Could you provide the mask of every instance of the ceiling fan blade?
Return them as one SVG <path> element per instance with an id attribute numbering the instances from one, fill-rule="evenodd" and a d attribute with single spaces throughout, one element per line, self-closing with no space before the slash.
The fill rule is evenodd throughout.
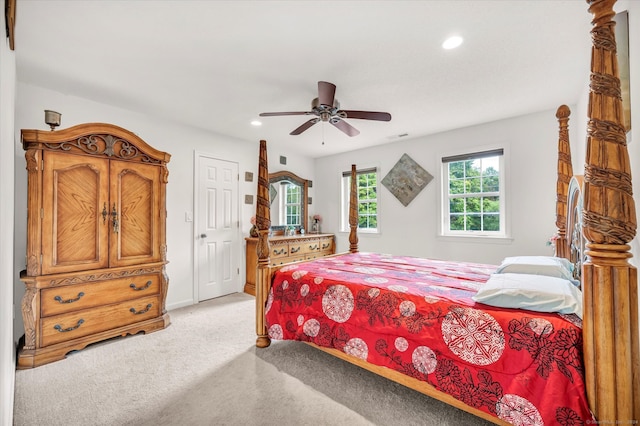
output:
<path id="1" fill-rule="evenodd" d="M 311 112 L 301 111 L 297 112 L 273 112 L 261 113 L 258 115 L 264 117 L 273 116 L 277 116 L 298 115 L 307 115 L 312 114 Z"/>
<path id="2" fill-rule="evenodd" d="M 333 108 L 335 97 L 336 86 L 331 83 L 323 81 L 318 81 L 318 101 L 320 105 L 325 105 Z"/>
<path id="3" fill-rule="evenodd" d="M 382 121 L 391 121 L 391 114 L 384 112 L 362 111 L 347 110 L 343 110 L 339 112 L 342 112 L 346 114 L 345 118 L 362 119 Z"/>
<path id="4" fill-rule="evenodd" d="M 315 124 L 319 121 L 319 118 L 312 118 L 291 132 L 290 135 L 298 135 L 300 134 Z"/>
<path id="5" fill-rule="evenodd" d="M 342 120 L 335 117 L 330 120 L 330 123 L 340 130 L 346 134 L 351 137 L 356 136 L 360 133 L 359 131 L 348 123 Z"/>

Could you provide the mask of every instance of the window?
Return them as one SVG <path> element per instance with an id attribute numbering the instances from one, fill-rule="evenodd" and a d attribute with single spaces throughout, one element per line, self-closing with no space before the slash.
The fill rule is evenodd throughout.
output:
<path id="1" fill-rule="evenodd" d="M 282 197 L 283 207 L 281 211 L 285 212 L 285 225 L 300 225 L 301 196 L 302 198 L 301 187 L 295 184 L 288 183 L 282 183 L 284 196 Z"/>
<path id="2" fill-rule="evenodd" d="M 358 209 L 358 232 L 373 233 L 378 232 L 378 181 L 376 168 L 370 168 L 356 171 L 357 181 Z M 350 230 L 349 225 L 349 202 L 351 179 L 351 171 L 343 172 L 343 183 L 342 188 L 343 194 L 342 213 L 342 230 L 346 232 Z"/>
<path id="3" fill-rule="evenodd" d="M 498 149 L 442 158 L 443 168 L 443 235 L 471 235 L 506 236 L 505 221 L 503 149 Z"/>

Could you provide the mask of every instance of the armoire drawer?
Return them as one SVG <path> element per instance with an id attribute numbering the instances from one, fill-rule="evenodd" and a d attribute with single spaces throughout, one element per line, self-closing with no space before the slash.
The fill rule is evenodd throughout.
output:
<path id="1" fill-rule="evenodd" d="M 71 312 L 41 319 L 41 333 L 42 339 L 41 346 L 46 346 L 108 330 L 159 316 L 160 312 L 160 303 L 159 296 L 145 297 L 102 307 Z"/>
<path id="2" fill-rule="evenodd" d="M 135 298 L 157 294 L 160 292 L 160 277 L 157 273 L 147 275 L 138 275 L 104 281 L 88 282 L 65 286 L 46 288 L 41 290 L 41 316 L 43 317 L 65 313 L 87 308 L 129 300 Z"/>

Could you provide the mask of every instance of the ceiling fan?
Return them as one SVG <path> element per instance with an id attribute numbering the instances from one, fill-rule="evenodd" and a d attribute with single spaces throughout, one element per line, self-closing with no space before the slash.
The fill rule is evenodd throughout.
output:
<path id="1" fill-rule="evenodd" d="M 285 112 L 273 112 L 261 113 L 258 115 L 262 117 L 273 116 L 300 115 L 314 115 L 315 117 L 307 121 L 290 133 L 290 135 L 298 135 L 320 121 L 324 122 L 328 122 L 352 138 L 361 132 L 343 119 L 360 119 L 382 121 L 391 121 L 391 115 L 386 112 L 358 111 L 352 110 L 341 110 L 339 102 L 335 97 L 336 86 L 331 83 L 323 81 L 318 81 L 318 97 L 314 99 L 311 104 L 311 111 Z"/>

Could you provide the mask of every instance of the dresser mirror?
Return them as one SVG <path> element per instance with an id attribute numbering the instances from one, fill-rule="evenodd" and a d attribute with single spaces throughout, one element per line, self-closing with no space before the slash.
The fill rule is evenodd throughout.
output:
<path id="1" fill-rule="evenodd" d="M 279 171 L 269 174 L 271 211 L 271 230 L 277 235 L 285 234 L 288 229 L 294 228 L 296 233 L 300 233 L 301 229 L 307 230 L 308 181 L 288 171 Z"/>

